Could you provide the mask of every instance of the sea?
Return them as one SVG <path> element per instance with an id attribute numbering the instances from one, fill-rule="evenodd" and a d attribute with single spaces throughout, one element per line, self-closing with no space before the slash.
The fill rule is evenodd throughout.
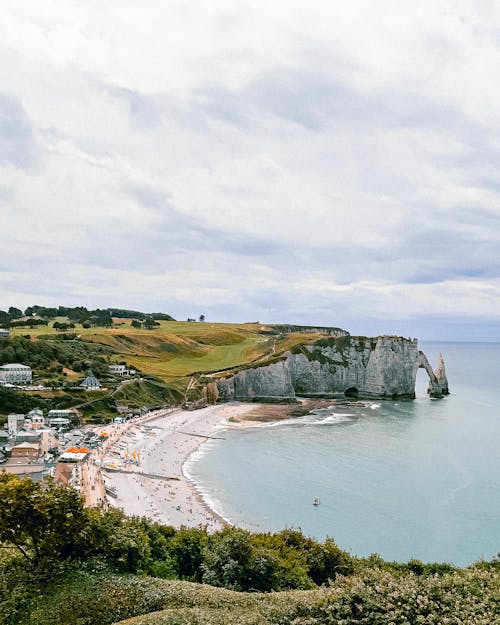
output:
<path id="1" fill-rule="evenodd" d="M 500 552 L 500 343 L 418 342 L 435 368 L 439 352 L 444 356 L 451 394 L 443 399 L 430 399 L 426 393 L 428 378 L 423 368 L 418 371 L 415 401 L 367 401 L 342 405 L 329 405 L 306 416 L 247 428 L 223 431 L 223 440 L 209 440 L 190 458 L 185 469 L 207 502 L 222 516 L 235 525 L 255 531 L 277 531 L 287 528 L 300 528 L 304 534 L 323 541 L 328 535 L 342 548 L 362 557 L 377 553 L 387 560 L 403 562 L 414 558 L 427 562 L 448 562 L 458 566 L 466 566 L 480 559 L 490 559 Z"/>

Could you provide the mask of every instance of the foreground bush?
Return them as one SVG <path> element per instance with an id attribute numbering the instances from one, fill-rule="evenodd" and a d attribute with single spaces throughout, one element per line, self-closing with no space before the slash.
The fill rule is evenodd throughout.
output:
<path id="1" fill-rule="evenodd" d="M 493 567 L 489 570 L 477 568 L 440 575 L 419 576 L 414 574 L 396 574 L 383 570 L 368 570 L 361 576 L 345 578 L 326 592 L 323 597 L 311 607 L 299 606 L 286 622 L 292 625 L 360 625 L 498 625 L 500 621 L 500 573 Z"/>
<path id="2" fill-rule="evenodd" d="M 51 583 L 38 586 L 26 586 L 23 594 L 19 588 L 13 602 L 4 601 L 0 614 L 0 624 L 5 625 L 110 625 L 126 620 L 127 625 L 416 625 L 499 625 L 500 570 L 490 563 L 468 569 L 440 575 L 419 576 L 412 573 L 393 572 L 383 569 L 369 569 L 350 577 L 339 577 L 331 586 L 307 591 L 288 591 L 276 593 L 242 593 L 195 583 L 92 571 L 70 572 Z"/>

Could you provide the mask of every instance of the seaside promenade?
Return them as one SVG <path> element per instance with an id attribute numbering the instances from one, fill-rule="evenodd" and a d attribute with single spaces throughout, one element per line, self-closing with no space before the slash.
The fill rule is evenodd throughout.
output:
<path id="1" fill-rule="evenodd" d="M 100 449 L 92 451 L 82 469 L 82 491 L 87 505 L 110 505 L 121 508 L 129 515 L 145 516 L 155 521 L 172 526 L 205 526 L 212 531 L 220 529 L 227 523 L 207 503 L 184 473 L 184 463 L 207 439 L 221 437 L 217 434 L 222 428 L 235 427 L 228 420 L 253 410 L 254 405 L 233 402 L 191 411 L 177 409 L 165 409 L 156 411 L 121 424 L 93 428 L 97 434 L 107 433 L 107 437 Z M 131 460 L 129 449 L 135 453 L 136 461 Z M 106 495 L 106 488 L 111 495 Z"/>

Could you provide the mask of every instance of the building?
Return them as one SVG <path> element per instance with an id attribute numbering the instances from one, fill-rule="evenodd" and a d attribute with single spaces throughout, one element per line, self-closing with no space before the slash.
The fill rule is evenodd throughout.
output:
<path id="1" fill-rule="evenodd" d="M 78 421 L 82 415 L 79 411 L 74 408 L 68 409 L 53 409 L 48 411 L 48 419 L 61 418 L 66 418 L 66 419 Z M 50 426 L 50 420 L 49 423 Z"/>
<path id="2" fill-rule="evenodd" d="M 39 458 L 40 454 L 40 447 L 39 443 L 23 442 L 13 446 L 11 450 L 11 458 L 14 462 L 18 459 L 28 462 L 33 462 Z"/>
<path id="3" fill-rule="evenodd" d="M 69 429 L 71 422 L 72 421 L 68 418 L 62 417 L 55 417 L 51 418 L 49 413 L 48 423 L 49 422 L 49 427 L 60 428 L 67 428 Z"/>
<path id="4" fill-rule="evenodd" d="M 25 426 L 33 430 L 37 430 L 45 427 L 45 421 L 42 410 L 38 409 L 31 410 L 26 416 Z"/>
<path id="5" fill-rule="evenodd" d="M 89 453 L 89 448 L 78 448 L 70 447 L 60 455 L 57 462 L 77 463 L 81 462 L 86 459 Z"/>
<path id="6" fill-rule="evenodd" d="M 80 385 L 81 387 L 85 388 L 85 390 L 89 391 L 94 390 L 98 390 L 100 387 L 100 383 L 95 376 L 89 374 Z"/>
<path id="7" fill-rule="evenodd" d="M 9 414 L 7 419 L 8 425 L 8 430 L 9 436 L 15 436 L 20 429 L 24 426 L 24 422 L 25 418 L 24 414 Z"/>
<path id="8" fill-rule="evenodd" d="M 123 376 L 132 376 L 136 374 L 136 369 L 129 368 L 125 365 L 117 364 L 109 364 L 108 367 L 110 373 L 114 375 Z"/>
<path id="9" fill-rule="evenodd" d="M 6 464 L 2 466 L 2 471 L 21 477 L 30 477 L 35 482 L 41 482 L 47 474 L 47 470 L 42 463 L 27 463 L 23 458 L 11 459 Z"/>
<path id="10" fill-rule="evenodd" d="M 6 338 L 10 337 L 10 333 L 9 330 L 2 328 L 0 328 L 0 337 L 6 337 Z"/>
<path id="11" fill-rule="evenodd" d="M 73 417 L 75 413 L 74 409 L 53 409 L 48 411 L 48 419 L 57 418 L 64 418 L 71 419 L 71 417 Z"/>
<path id="12" fill-rule="evenodd" d="M 7 364 L 0 366 L 0 384 L 24 385 L 32 383 L 32 369 L 28 366 L 16 363 L 11 364 Z"/>
<path id="13" fill-rule="evenodd" d="M 4 452 L 3 451 L 7 445 L 10 437 L 8 432 L 5 430 L 0 430 L 0 451 Z"/>
<path id="14" fill-rule="evenodd" d="M 39 444 L 41 437 L 41 431 L 25 430 L 18 430 L 15 436 L 15 444 L 27 442 Z"/>
<path id="15" fill-rule="evenodd" d="M 41 446 L 41 453 L 45 454 L 53 451 L 58 449 L 60 445 L 59 439 L 55 436 L 53 431 L 49 429 L 40 430 L 41 436 L 40 442 Z"/>

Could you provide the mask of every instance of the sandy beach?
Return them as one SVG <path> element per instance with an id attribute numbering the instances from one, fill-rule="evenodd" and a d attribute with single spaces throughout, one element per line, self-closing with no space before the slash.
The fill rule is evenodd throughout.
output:
<path id="1" fill-rule="evenodd" d="M 212 532 L 224 527 L 224 520 L 206 505 L 192 483 L 183 474 L 183 465 L 192 453 L 210 437 L 217 437 L 224 428 L 239 426 L 227 420 L 240 419 L 256 407 L 250 403 L 232 403 L 217 405 L 194 411 L 177 410 L 173 411 L 159 411 L 138 422 L 115 427 L 105 454 L 101 455 L 102 471 L 108 492 L 108 502 L 112 505 L 123 509 L 126 514 L 145 516 L 160 523 L 176 527 L 185 526 L 205 526 Z"/>

